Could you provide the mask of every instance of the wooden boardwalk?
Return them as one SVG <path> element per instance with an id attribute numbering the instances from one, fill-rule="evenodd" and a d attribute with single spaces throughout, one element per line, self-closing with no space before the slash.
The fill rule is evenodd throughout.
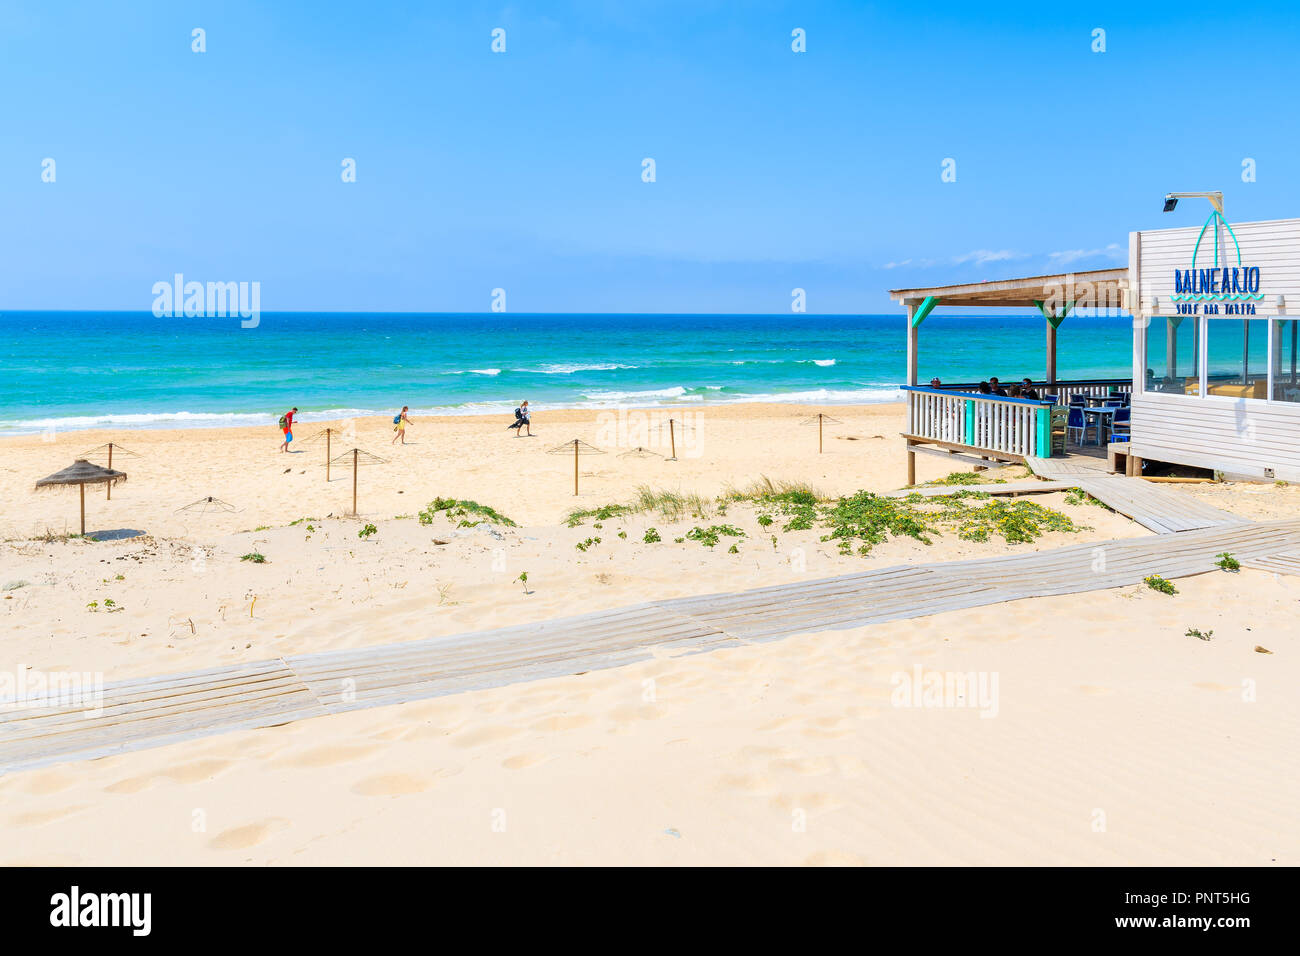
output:
<path id="1" fill-rule="evenodd" d="M 1242 561 L 1243 566 L 1263 570 L 1300 576 L 1300 550 L 1296 550 L 1259 557 L 1251 557 L 1246 560 Z"/>
<path id="2" fill-rule="evenodd" d="M 994 495 L 1007 495 L 1014 496 L 1068 490 L 1078 486 L 1068 481 L 1049 481 L 1033 479 L 1027 481 L 962 485 L 916 486 L 883 493 L 883 497 L 903 498 L 913 494 L 919 494 L 925 497 L 935 497 L 949 495 L 965 490 L 977 491 Z"/>
<path id="3" fill-rule="evenodd" d="M 310 717 L 602 669 L 647 660 L 661 647 L 695 653 L 801 633 L 860 626 L 1031 597 L 1088 591 L 1134 584 L 1155 572 L 1169 579 L 1211 571 L 1218 553 L 1229 550 L 1247 566 L 1266 567 L 1270 560 L 1300 561 L 1300 519 L 1282 522 L 1237 524 L 1143 538 L 1088 543 L 985 559 L 887 567 L 847 575 L 738 592 L 667 600 L 525 625 L 376 647 L 364 647 L 107 684 L 97 712 L 80 705 L 17 708 L 0 704 L 0 772 L 103 756 L 244 729 L 271 726 Z"/>
<path id="4" fill-rule="evenodd" d="M 1029 458 L 1025 462 L 1036 474 L 1053 481 L 1066 481 L 1100 500 L 1108 507 L 1159 534 L 1181 532 L 1240 523 L 1244 519 L 1207 504 L 1189 495 L 1156 485 L 1138 478 L 1106 474 L 1095 459 L 1061 459 Z"/>

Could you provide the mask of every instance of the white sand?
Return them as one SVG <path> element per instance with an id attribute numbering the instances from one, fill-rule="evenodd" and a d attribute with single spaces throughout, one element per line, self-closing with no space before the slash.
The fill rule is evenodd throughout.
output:
<path id="1" fill-rule="evenodd" d="M 1174 598 L 1135 588 L 987 607 L 332 717 L 1 777 L 6 833 L 0 861 L 56 863 L 1244 863 L 1296 863 L 1296 613 L 1300 579 L 1248 571 L 1180 580 Z M 572 460 L 544 454 L 566 437 L 609 438 L 589 413 L 538 414 L 535 439 L 514 439 L 498 420 L 416 421 L 407 448 L 390 448 L 391 424 L 361 423 L 357 444 L 393 460 L 362 471 L 361 520 L 337 517 L 350 507 L 350 474 L 326 486 L 317 453 L 277 455 L 274 431 L 133 432 L 0 440 L 7 475 L 0 487 L 0 527 L 8 540 L 0 552 L 0 584 L 30 583 L 2 593 L 6 648 L 0 666 L 102 672 L 109 679 L 468 631 L 674 595 L 733 590 L 898 563 L 983 555 L 1148 533 L 1104 509 L 1064 504 L 1062 494 L 1035 497 L 1092 527 L 1078 534 L 1053 533 L 1032 544 L 891 540 L 866 557 L 840 555 L 815 532 L 779 533 L 775 550 L 748 506 L 673 524 L 645 514 L 569 529 L 559 523 L 572 504 Z M 626 499 L 640 483 L 711 495 L 760 477 L 807 481 L 829 494 L 898 487 L 904 478 L 897 406 L 838 409 L 820 457 L 806 408 L 759 406 L 703 409 L 699 455 L 672 463 L 607 455 L 581 461 L 584 508 Z M 144 456 L 119 462 L 132 476 L 108 502 L 89 496 L 91 529 L 144 529 L 150 537 L 101 542 L 29 540 L 76 518 L 76 495 L 35 495 L 32 482 L 110 437 Z M 982 719 L 974 709 L 891 707 L 891 676 L 917 667 L 998 675 L 997 716 Z M 1177 489 L 1255 518 L 1296 515 L 1296 489 L 1218 484 Z M 437 495 L 480 500 L 519 520 L 520 529 L 460 528 L 443 514 L 429 527 L 409 518 Z M 746 530 L 737 554 L 673 540 L 695 525 L 726 522 Z M 235 515 L 175 515 L 175 509 L 208 493 L 239 505 Z M 942 461 L 921 457 L 921 480 L 947 473 Z M 1209 643 L 1184 636 L 1189 626 L 1215 631 Z M 640 541 L 648 525 L 662 532 L 659 545 Z M 583 553 L 573 545 L 595 535 L 603 540 Z M 379 531 L 364 542 L 356 533 L 368 521 Z M 256 549 L 269 564 L 238 561 Z M 532 595 L 514 582 L 527 569 Z"/>

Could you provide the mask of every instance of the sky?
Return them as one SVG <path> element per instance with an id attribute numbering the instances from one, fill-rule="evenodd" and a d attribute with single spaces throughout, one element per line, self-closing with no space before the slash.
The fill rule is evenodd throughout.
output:
<path id="1" fill-rule="evenodd" d="M 259 281 L 262 310 L 487 312 L 500 288 L 509 312 L 790 312 L 793 289 L 804 289 L 808 313 L 892 313 L 888 289 L 1124 265 L 1130 230 L 1200 225 L 1209 207 L 1185 200 L 1173 215 L 1160 213 L 1165 191 L 1223 189 L 1230 221 L 1300 216 L 1300 145 L 1295 72 L 1286 55 L 1300 40 L 1300 14 L 1293 3 L 944 4 L 635 2 L 439 3 L 389 2 L 0 1 L 0 309 L 150 309 L 155 281 Z M 355 160 L 355 182 L 343 182 L 344 160 Z M 202 29 L 206 52 L 193 52 L 193 30 Z M 495 29 L 504 30 L 505 52 L 492 51 Z M 795 52 L 792 31 L 803 30 L 806 51 Z M 1242 181 L 1246 159 L 1254 161 L 1255 181 Z M 644 159 L 654 160 L 654 182 L 643 179 Z"/>

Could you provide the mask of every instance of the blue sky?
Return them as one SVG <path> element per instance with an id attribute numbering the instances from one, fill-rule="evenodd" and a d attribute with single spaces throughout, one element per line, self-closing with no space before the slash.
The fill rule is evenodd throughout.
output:
<path id="1" fill-rule="evenodd" d="M 1300 216 L 1295 72 L 1286 55 L 1300 41 L 1300 17 L 1289 4 L 1082 4 L 480 3 L 0 2 L 0 308 L 149 309 L 152 284 L 180 272 L 197 281 L 260 281 L 263 310 L 487 311 L 493 288 L 505 288 L 510 312 L 789 312 L 791 288 L 804 287 L 810 313 L 891 312 L 886 289 L 1111 265 L 1125 260 L 1129 230 L 1200 224 L 1204 202 L 1161 215 L 1164 191 L 1223 188 L 1232 221 Z M 340 181 L 343 158 L 357 160 L 357 182 Z M 205 29 L 207 53 L 191 52 L 192 28 Z M 506 29 L 506 53 L 491 52 L 491 30 Z M 791 51 L 792 29 L 806 30 L 807 53 Z M 943 159 L 956 159 L 957 182 L 941 182 Z M 1257 182 L 1241 182 L 1245 157 L 1257 161 Z M 56 160 L 56 182 L 40 181 L 44 158 Z M 656 160 L 656 182 L 641 181 L 643 158 Z M 1093 29 L 1105 29 L 1106 53 L 1093 53 Z"/>

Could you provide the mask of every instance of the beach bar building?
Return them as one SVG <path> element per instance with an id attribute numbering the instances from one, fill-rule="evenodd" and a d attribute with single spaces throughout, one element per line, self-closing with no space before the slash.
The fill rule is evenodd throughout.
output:
<path id="1" fill-rule="evenodd" d="M 1128 268 L 890 291 L 892 297 L 906 309 L 907 361 L 905 392 L 909 484 L 915 482 L 915 454 L 929 452 L 978 466 L 1072 453 L 1069 438 L 1087 435 L 1066 425 L 1086 417 L 1097 443 L 1130 475 L 1142 474 L 1145 461 L 1213 470 L 1229 477 L 1300 481 L 1300 378 L 1297 374 L 1297 319 L 1300 315 L 1300 219 L 1228 224 L 1218 205 L 1202 226 L 1130 232 Z M 976 383 L 944 383 L 933 387 L 921 335 L 925 320 L 937 307 L 976 311 L 1019 307 L 1041 314 L 1044 324 L 1043 376 L 1032 376 L 1037 399 L 981 394 Z M 1057 329 L 1075 313 L 1132 316 L 1131 375 L 1114 379 L 1069 380 L 1057 378 Z M 1125 356 L 1116 356 L 1116 366 L 1129 367 Z"/>

